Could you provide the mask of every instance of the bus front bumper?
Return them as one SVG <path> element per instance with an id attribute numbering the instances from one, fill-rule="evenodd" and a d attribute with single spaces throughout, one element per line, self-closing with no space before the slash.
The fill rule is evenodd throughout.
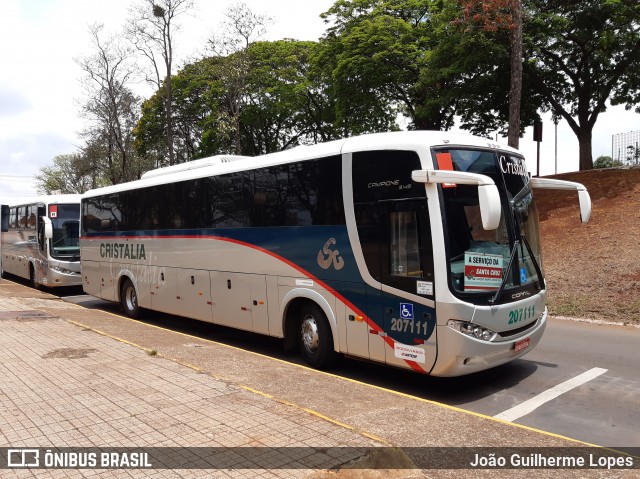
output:
<path id="1" fill-rule="evenodd" d="M 537 324 L 532 328 L 508 341 L 494 342 L 483 341 L 454 330 L 446 325 L 438 325 L 438 359 L 430 373 L 435 376 L 460 376 L 488 369 L 508 362 L 523 356 L 533 349 L 539 342 L 546 326 L 548 314 L 546 308 Z M 528 339 L 528 346 L 516 352 L 516 345 L 526 344 Z"/>

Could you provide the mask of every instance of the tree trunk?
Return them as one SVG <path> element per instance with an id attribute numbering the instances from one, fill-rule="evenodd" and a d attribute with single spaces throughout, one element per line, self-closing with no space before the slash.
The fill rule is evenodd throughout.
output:
<path id="1" fill-rule="evenodd" d="M 592 129 L 588 126 L 581 125 L 577 135 L 579 143 L 579 171 L 593 169 L 592 144 Z"/>
<path id="2" fill-rule="evenodd" d="M 166 113 L 167 133 L 167 145 L 169 160 L 169 165 L 173 165 L 175 162 L 174 152 L 173 125 L 172 102 L 172 82 L 170 70 L 169 71 L 170 65 L 168 65 L 166 81 L 165 80 L 166 96 L 166 105 L 165 109 Z"/>
<path id="3" fill-rule="evenodd" d="M 510 34 L 511 52 L 511 73 L 509 99 L 508 145 L 516 149 L 519 147 L 520 129 L 520 118 L 523 70 L 522 61 L 522 9 L 521 0 L 513 0 L 512 7 L 513 29 Z"/>

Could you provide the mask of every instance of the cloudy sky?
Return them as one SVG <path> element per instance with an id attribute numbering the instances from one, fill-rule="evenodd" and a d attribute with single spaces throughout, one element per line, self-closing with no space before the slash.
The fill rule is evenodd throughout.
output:
<path id="1" fill-rule="evenodd" d="M 0 158 L 0 199 L 3 203 L 15 201 L 18 197 L 35 194 L 33 175 L 43 167 L 51 165 L 54 156 L 76 152 L 81 142 L 77 133 L 84 127 L 78 115 L 78 102 L 83 99 L 79 80 L 82 74 L 74 59 L 92 54 L 88 26 L 97 22 L 105 24 L 105 30 L 115 33 L 121 31 L 132 0 L 114 0 L 100 2 L 93 0 L 0 0 Z M 318 16 L 332 5 L 333 0 L 244 0 L 254 13 L 266 13 L 276 20 L 269 28 L 266 39 L 294 38 L 304 40 L 316 40 L 324 33 L 325 25 Z M 202 51 L 206 41 L 223 19 L 223 14 L 232 0 L 196 0 L 197 14 L 182 19 L 183 28 L 177 39 L 178 65 Z M 616 107 L 600 117 L 594 131 L 594 158 L 603 154 L 611 154 L 611 134 L 640 129 L 640 115 Z M 577 170 L 577 141 L 565 121 L 558 125 L 558 172 Z M 544 125 L 544 140 L 541 146 L 541 174 L 552 174 L 555 170 L 555 142 L 554 125 L 548 121 Z M 535 173 L 536 147 L 529 128 L 520 146 L 529 160 L 529 170 Z"/>

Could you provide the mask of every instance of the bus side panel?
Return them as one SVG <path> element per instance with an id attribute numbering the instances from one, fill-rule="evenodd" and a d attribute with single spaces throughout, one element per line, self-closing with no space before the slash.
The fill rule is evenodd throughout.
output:
<path id="1" fill-rule="evenodd" d="M 175 268 L 161 267 L 151 286 L 151 309 L 172 314 L 181 314 L 180 308 L 178 304 L 178 300 L 177 273 Z"/>
<path id="2" fill-rule="evenodd" d="M 220 271 L 211 272 L 211 287 L 213 303 L 213 322 L 219 324 L 249 331 L 252 331 L 252 305 L 251 298 L 252 276 L 261 276 L 264 284 L 264 276 Z M 266 294 L 264 296 L 266 300 Z"/>
<path id="3" fill-rule="evenodd" d="M 180 313 L 182 315 L 190 318 L 212 322 L 211 290 L 211 284 L 209 271 L 189 269 L 177 269 L 177 283 Z"/>
<path id="4" fill-rule="evenodd" d="M 341 301 L 336 301 L 336 318 L 340 342 L 340 351 L 350 355 L 370 359 L 369 328 L 367 323 L 360 311 L 354 311 Z M 362 305 L 366 304 L 366 286 L 360 283 L 329 281 L 326 283 L 338 291 L 341 295 L 350 300 L 351 304 L 356 305 Z M 366 312 L 366 308 L 359 307 L 359 310 Z"/>
<path id="5" fill-rule="evenodd" d="M 28 279 L 30 274 L 29 267 L 30 269 L 30 263 L 27 257 L 23 252 L 19 252 L 16 256 L 16 260 L 15 266 L 16 274 L 24 278 Z"/>
<path id="6" fill-rule="evenodd" d="M 85 293 L 98 297 L 102 297 L 101 292 L 100 262 L 82 260 L 81 270 L 82 268 L 82 286 Z"/>
<path id="7" fill-rule="evenodd" d="M 369 315 L 370 321 L 377 325 L 379 330 L 382 331 L 382 320 L 381 320 L 383 312 L 382 299 L 382 294 L 381 290 L 367 285 L 366 290 L 366 294 L 367 314 Z M 386 352 L 387 346 L 383 336 L 378 334 L 373 334 L 374 329 L 370 324 L 368 328 L 369 336 L 369 347 L 370 359 L 381 362 L 385 362 Z"/>
<path id="8" fill-rule="evenodd" d="M 268 293 L 267 287 L 268 283 L 267 279 L 265 275 L 250 275 L 251 293 L 251 300 L 252 330 L 255 332 L 265 334 L 269 334 Z"/>
<path id="9" fill-rule="evenodd" d="M 268 331 L 256 331 L 276 337 L 281 338 L 284 338 L 283 323 L 283 312 L 280 308 L 280 304 L 278 300 L 278 277 L 270 275 L 266 277 L 267 289 L 267 310 L 268 320 L 267 327 Z"/>
<path id="10" fill-rule="evenodd" d="M 119 297 L 117 290 L 117 275 L 115 271 L 113 271 L 114 263 L 100 262 L 99 266 L 101 274 L 100 278 L 101 280 L 101 298 L 111 301 L 117 301 Z"/>

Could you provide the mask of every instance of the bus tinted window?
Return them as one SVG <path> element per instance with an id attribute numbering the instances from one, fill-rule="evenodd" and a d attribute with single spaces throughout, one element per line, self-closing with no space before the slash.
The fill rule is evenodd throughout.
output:
<path id="1" fill-rule="evenodd" d="M 288 226 L 337 225 L 345 224 L 341 177 L 341 160 L 339 156 L 276 166 L 131 190 L 100 197 L 88 198 L 83 201 L 83 231 L 88 233 L 121 231 Z"/>

